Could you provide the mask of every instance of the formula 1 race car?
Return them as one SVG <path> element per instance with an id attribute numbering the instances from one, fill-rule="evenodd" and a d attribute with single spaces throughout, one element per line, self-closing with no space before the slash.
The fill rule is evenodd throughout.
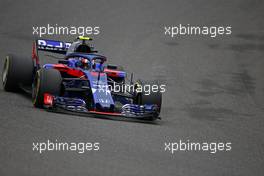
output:
<path id="1" fill-rule="evenodd" d="M 32 53 L 32 59 L 20 57 L 15 55 L 8 55 L 5 59 L 2 77 L 3 87 L 5 91 L 16 91 L 20 89 L 32 93 L 32 102 L 35 107 L 48 109 L 53 111 L 74 112 L 88 114 L 93 114 L 101 116 L 121 117 L 145 120 L 155 120 L 159 118 L 162 100 L 162 95 L 160 91 L 153 91 L 149 93 L 144 92 L 143 86 L 148 85 L 154 85 L 156 82 L 140 81 L 133 81 L 133 73 L 130 80 L 127 80 L 127 74 L 122 67 L 114 65 L 109 65 L 105 64 L 107 59 L 105 56 L 98 54 L 88 42 L 92 38 L 80 36 L 73 43 L 50 40 L 39 39 L 33 42 Z M 62 58 L 54 57 L 58 59 L 58 64 L 45 64 L 41 66 L 39 58 L 39 51 L 43 51 L 62 54 Z"/>

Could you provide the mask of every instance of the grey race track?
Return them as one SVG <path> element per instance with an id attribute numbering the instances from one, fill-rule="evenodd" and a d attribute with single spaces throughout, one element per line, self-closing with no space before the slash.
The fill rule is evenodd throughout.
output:
<path id="1" fill-rule="evenodd" d="M 160 1 L 156 0 L 110 1 L 85 1 L 81 0 L 73 1 L 67 0 L 61 1 L 34 0 L 30 1 L 1 1 L 0 8 L 0 64 L 2 68 L 4 56 L 8 53 L 18 53 L 22 55 L 31 55 L 31 42 L 37 36 L 32 36 L 32 26 L 45 26 L 49 24 L 84 26 L 100 26 L 100 35 L 94 36 L 96 48 L 108 57 L 111 62 L 123 65 L 130 71 L 135 71 L 137 76 L 146 79 L 157 79 L 167 84 L 167 90 L 163 97 L 162 121 L 152 124 L 108 120 L 51 113 L 38 109 L 33 108 L 30 98 L 24 95 L 4 92 L 1 85 L 0 94 L 0 176 L 13 175 L 37 176 L 52 175 L 116 175 L 148 175 L 207 176 L 264 175 L 264 70 L 264 24 L 263 20 L 264 10 L 264 2 L 260 0 L 246 0 L 220 1 L 204 0 Z M 194 36 L 185 36 L 172 39 L 164 34 L 164 26 L 181 24 L 198 25 L 232 25 L 232 35 L 214 38 Z M 44 141 L 48 139 L 72 142 L 100 142 L 100 151 L 81 154 L 74 152 L 47 152 L 40 154 L 32 150 L 32 143 Z M 214 155 L 207 152 L 175 152 L 173 155 L 164 150 L 164 142 L 178 142 L 180 139 L 184 141 L 205 142 L 232 142 L 232 150 L 228 152 L 218 152 Z M 53 39 L 72 40 L 75 36 L 52 36 Z"/>

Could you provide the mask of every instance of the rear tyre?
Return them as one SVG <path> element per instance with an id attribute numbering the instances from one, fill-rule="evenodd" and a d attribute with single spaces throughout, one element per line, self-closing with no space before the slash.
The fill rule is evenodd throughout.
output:
<path id="1" fill-rule="evenodd" d="M 109 65 L 111 64 L 107 65 L 106 69 L 107 68 L 112 70 L 125 71 L 123 66 L 117 65 Z"/>
<path id="2" fill-rule="evenodd" d="M 112 65 L 108 65 L 107 68 L 112 70 L 123 71 L 124 72 L 125 71 L 123 66 L 117 65 L 119 66 Z M 125 79 L 127 78 L 123 77 L 125 78 L 121 77 L 109 77 L 112 79 L 116 82 L 121 84 L 125 84 Z"/>
<path id="3" fill-rule="evenodd" d="M 33 82 L 33 86 L 32 97 L 33 105 L 36 107 L 42 108 L 44 103 L 44 93 L 48 93 L 52 95 L 60 95 L 61 89 L 61 84 L 62 80 L 61 75 L 59 71 L 54 69 L 41 69 L 36 72 L 36 75 Z"/>
<path id="4" fill-rule="evenodd" d="M 2 74 L 2 81 L 3 87 L 5 91 L 18 91 L 21 85 L 28 86 L 30 86 L 32 83 L 33 73 L 33 69 L 34 69 L 32 60 L 30 58 L 15 56 L 17 55 L 7 55 L 4 62 L 4 66 Z"/>

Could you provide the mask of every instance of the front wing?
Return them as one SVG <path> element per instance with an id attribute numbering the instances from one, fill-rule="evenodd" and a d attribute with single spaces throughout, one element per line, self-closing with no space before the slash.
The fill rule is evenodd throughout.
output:
<path id="1" fill-rule="evenodd" d="M 44 93 L 44 108 L 55 111 L 59 111 L 63 110 L 67 112 L 75 112 L 83 114 L 92 115 L 106 116 L 119 117 L 135 119 L 144 120 L 153 120 L 160 119 L 157 105 L 147 105 L 127 104 L 123 105 L 121 109 L 113 111 L 106 111 L 94 109 L 95 110 L 88 110 L 86 104 L 84 100 L 79 98 L 74 98 L 64 97 L 54 96 L 46 93 L 45 95 Z"/>

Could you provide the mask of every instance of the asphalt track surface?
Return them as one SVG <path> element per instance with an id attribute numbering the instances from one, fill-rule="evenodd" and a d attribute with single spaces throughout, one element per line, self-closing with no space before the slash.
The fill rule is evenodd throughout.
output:
<path id="1" fill-rule="evenodd" d="M 163 97 L 162 121 L 152 124 L 110 120 L 52 113 L 32 107 L 30 98 L 23 94 L 17 94 L 4 92 L 1 85 L 0 97 L 0 175 L 40 175 L 152 175 L 176 175 L 180 176 L 245 175 L 264 176 L 264 78 L 264 24 L 263 20 L 264 8 L 264 1 L 258 0 L 210 1 L 212 0 L 184 1 L 149 1 L 145 0 L 123 1 L 80 1 L 54 1 L 31 1 L 1 1 L 0 10 L 0 57 L 4 58 L 7 53 L 17 53 L 30 56 L 31 52 L 31 42 L 37 36 L 32 36 L 32 26 L 45 26 L 49 24 L 84 26 L 100 26 L 100 35 L 94 36 L 96 48 L 108 57 L 111 62 L 123 65 L 130 71 L 134 71 L 139 78 L 159 80 L 167 85 L 167 90 Z M 232 35 L 215 38 L 194 36 L 185 36 L 172 39 L 164 34 L 164 26 L 176 25 L 181 23 L 196 25 L 232 25 Z M 100 142 L 100 151 L 81 154 L 74 152 L 47 152 L 40 154 L 32 150 L 32 143 L 44 141 L 48 139 L 70 142 Z M 173 155 L 164 151 L 164 142 L 178 142 L 180 139 L 184 141 L 188 140 L 196 142 L 232 142 L 232 150 L 228 152 L 218 152 L 214 155 L 207 152 L 175 152 Z M 53 39 L 72 40 L 75 36 L 52 36 Z M 0 62 L 2 68 L 3 58 Z"/>

